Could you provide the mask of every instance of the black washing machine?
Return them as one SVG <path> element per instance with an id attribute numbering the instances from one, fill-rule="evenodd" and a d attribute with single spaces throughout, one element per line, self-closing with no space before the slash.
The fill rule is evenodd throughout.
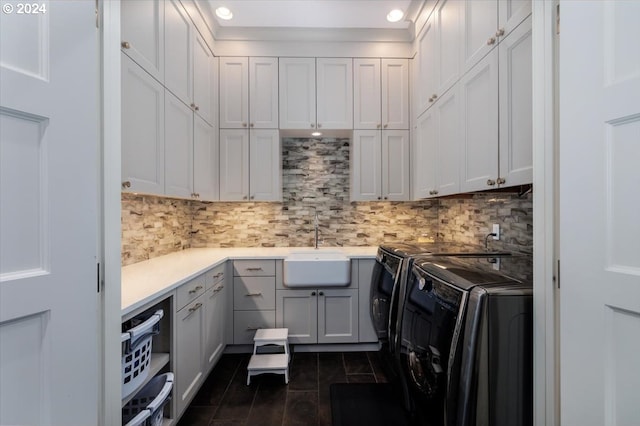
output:
<path id="1" fill-rule="evenodd" d="M 485 256 L 461 255 L 457 257 L 416 256 L 398 291 L 399 303 L 399 345 L 395 354 L 395 362 L 401 373 L 408 405 L 418 424 L 432 426 L 530 426 L 532 421 L 532 287 L 530 281 L 523 281 L 501 272 L 507 270 L 526 276 L 532 259 L 528 256 Z M 498 261 L 501 271 L 494 270 Z"/>

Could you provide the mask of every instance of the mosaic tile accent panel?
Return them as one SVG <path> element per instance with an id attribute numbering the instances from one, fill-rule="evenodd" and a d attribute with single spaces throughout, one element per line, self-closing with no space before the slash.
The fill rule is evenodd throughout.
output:
<path id="1" fill-rule="evenodd" d="M 178 200 L 152 196 L 145 196 L 123 193 L 121 197 L 122 211 L 121 215 L 122 233 L 122 265 L 124 266 L 173 252 L 185 249 L 190 247 L 192 216 L 192 208 L 189 200 Z"/>

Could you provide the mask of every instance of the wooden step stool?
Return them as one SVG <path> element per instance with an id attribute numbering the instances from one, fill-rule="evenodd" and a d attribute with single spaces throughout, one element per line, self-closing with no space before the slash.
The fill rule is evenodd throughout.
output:
<path id="1" fill-rule="evenodd" d="M 285 383 L 288 384 L 289 378 L 289 370 L 288 366 L 290 358 L 288 339 L 288 328 L 275 328 L 273 329 L 258 329 L 254 337 L 254 350 L 247 368 L 248 373 L 247 378 L 247 385 L 250 385 L 251 376 L 267 373 L 284 374 L 285 378 Z M 269 345 L 283 346 L 284 350 L 284 354 L 261 354 L 257 353 L 258 347 Z"/>

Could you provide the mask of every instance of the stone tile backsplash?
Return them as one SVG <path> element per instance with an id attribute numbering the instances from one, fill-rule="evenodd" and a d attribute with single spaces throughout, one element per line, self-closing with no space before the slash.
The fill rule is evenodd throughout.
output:
<path id="1" fill-rule="evenodd" d="M 190 247 L 267 247 L 312 246 L 314 241 L 314 213 L 318 212 L 320 226 L 319 239 L 321 244 L 327 246 L 360 246 L 403 241 L 456 241 L 471 244 L 482 244 L 493 223 L 501 224 L 501 241 L 489 241 L 489 248 L 532 253 L 532 203 L 531 194 L 521 197 L 512 193 L 489 193 L 467 194 L 452 198 L 406 202 L 349 202 L 349 139 L 283 139 L 283 201 L 275 203 L 204 202 L 127 194 L 122 194 L 122 263 L 126 265 Z"/>

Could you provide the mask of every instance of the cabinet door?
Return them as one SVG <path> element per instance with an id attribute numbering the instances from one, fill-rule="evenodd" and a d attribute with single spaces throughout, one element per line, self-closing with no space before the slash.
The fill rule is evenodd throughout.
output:
<path id="1" fill-rule="evenodd" d="M 122 172 L 123 190 L 128 191 L 160 195 L 164 194 L 164 160 L 165 156 L 164 135 L 164 100 L 165 88 L 127 56 L 123 54 L 122 59 Z"/>
<path id="2" fill-rule="evenodd" d="M 382 175 L 382 196 L 384 200 L 395 201 L 406 201 L 410 199 L 410 157 L 409 153 L 410 147 L 409 130 L 384 130 L 382 133 L 381 165 Z"/>
<path id="3" fill-rule="evenodd" d="M 276 305 L 275 298 L 275 277 L 234 277 L 233 285 L 234 301 L 234 310 L 274 310 Z"/>
<path id="4" fill-rule="evenodd" d="M 414 184 L 414 198 L 417 199 L 433 197 L 437 195 L 436 190 L 435 172 L 437 145 L 437 125 L 436 108 L 431 108 L 418 117 L 415 136 L 415 155 L 413 156 Z"/>
<path id="5" fill-rule="evenodd" d="M 165 87 L 189 106 L 193 103 L 193 36 L 194 31 L 190 19 L 186 13 L 179 0 L 169 0 L 164 2 L 165 10 Z"/>
<path id="6" fill-rule="evenodd" d="M 180 100 L 167 91 L 165 95 L 165 153 L 167 161 L 165 161 L 165 195 L 189 198 L 193 195 L 193 111 Z"/>
<path id="7" fill-rule="evenodd" d="M 435 140 L 437 145 L 436 152 L 436 187 L 437 195 L 441 196 L 458 193 L 460 192 L 459 168 L 460 148 L 460 98 L 457 84 L 438 100 L 434 106 L 438 123 L 436 130 L 437 131 Z"/>
<path id="8" fill-rule="evenodd" d="M 237 345 L 240 344 L 253 344 L 253 340 L 256 330 L 263 328 L 276 328 L 275 310 L 261 310 L 259 311 L 235 311 L 233 317 L 233 343 Z"/>
<path id="9" fill-rule="evenodd" d="M 358 58 L 354 60 L 354 120 L 353 129 L 371 130 L 380 129 L 382 113 L 381 104 L 382 95 L 381 88 L 381 63 L 379 59 L 366 59 Z"/>
<path id="10" fill-rule="evenodd" d="M 531 18 L 527 18 L 524 22 L 502 41 L 499 48 L 500 62 L 500 176 L 503 181 L 502 186 L 511 186 L 532 183 L 533 179 L 532 129 L 532 45 Z"/>
<path id="11" fill-rule="evenodd" d="M 418 40 L 418 110 L 419 114 L 425 111 L 432 106 L 434 101 L 438 97 L 437 76 L 438 69 L 436 61 L 438 60 L 438 49 L 436 25 L 437 20 L 434 12 L 426 23 Z"/>
<path id="12" fill-rule="evenodd" d="M 249 95 L 248 58 L 244 57 L 242 58 L 220 58 L 220 71 L 219 76 L 220 82 L 219 86 L 220 120 L 219 124 L 221 129 L 232 128 L 248 128 L 249 111 L 248 108 Z"/>
<path id="13" fill-rule="evenodd" d="M 278 58 L 249 58 L 249 116 L 251 128 L 270 129 L 277 129 L 279 124 L 278 115 Z"/>
<path id="14" fill-rule="evenodd" d="M 220 129 L 220 201 L 240 201 L 248 199 L 249 189 L 249 131 L 238 129 Z"/>
<path id="15" fill-rule="evenodd" d="M 322 289 L 318 291 L 318 343 L 353 343 L 358 342 L 359 317 L 358 314 L 358 289 Z"/>
<path id="16" fill-rule="evenodd" d="M 217 62 L 208 47 L 203 38 L 196 33 L 193 50 L 194 62 L 193 70 L 194 76 L 193 102 L 196 114 L 203 118 L 207 123 L 213 126 L 216 122 L 217 104 L 217 69 Z"/>
<path id="17" fill-rule="evenodd" d="M 359 320 L 359 342 L 378 342 L 378 337 L 374 327 L 371 315 L 371 304 L 370 293 L 373 270 L 376 261 L 372 259 L 358 259 L 358 286 Z"/>
<path id="18" fill-rule="evenodd" d="M 206 304 L 205 307 L 205 324 L 203 340 L 204 340 L 204 369 L 205 373 L 209 371 L 220 358 L 225 347 L 226 310 L 225 299 L 225 285 L 223 281 L 206 292 L 204 296 Z"/>
<path id="19" fill-rule="evenodd" d="M 490 54 L 483 59 L 460 80 L 461 102 L 461 124 L 460 191 L 467 192 L 491 189 L 495 187 L 498 176 L 498 50 L 494 49 Z"/>
<path id="20" fill-rule="evenodd" d="M 216 128 L 210 125 L 199 116 L 195 114 L 194 119 L 194 135 L 193 144 L 194 148 L 193 163 L 193 184 L 194 192 L 199 200 L 204 201 L 215 201 L 219 199 L 219 156 L 218 132 Z"/>
<path id="21" fill-rule="evenodd" d="M 496 31 L 498 27 L 498 0 L 475 0 L 473 1 L 465 1 L 461 6 L 461 29 L 462 33 L 461 54 L 462 73 L 463 75 L 468 71 L 486 55 L 490 51 L 497 46 L 499 34 Z"/>
<path id="22" fill-rule="evenodd" d="M 317 324 L 318 302 L 317 290 L 313 289 L 307 289 L 303 290 L 277 290 L 276 305 L 276 328 L 289 328 L 289 342 L 293 344 L 314 344 L 318 342 L 318 329 Z"/>
<path id="23" fill-rule="evenodd" d="M 435 93 L 440 96 L 453 86 L 460 76 L 460 57 L 459 53 L 460 49 L 460 10 L 463 2 L 456 0 L 441 0 L 436 6 L 436 15 L 437 23 L 436 27 L 437 33 L 436 37 L 437 43 L 437 54 L 435 58 L 435 62 L 437 69 L 435 74 L 436 80 L 436 88 Z"/>
<path id="24" fill-rule="evenodd" d="M 278 201 L 282 200 L 281 157 L 279 131 L 275 129 L 271 130 L 266 129 L 256 130 L 250 130 L 250 164 L 249 183 L 250 200 L 255 201 Z"/>
<path id="25" fill-rule="evenodd" d="M 203 360 L 204 346 L 202 338 L 203 334 L 205 313 L 203 308 L 205 295 L 201 296 L 181 310 L 176 315 L 176 381 L 173 395 L 177 400 L 177 417 L 181 414 L 196 394 L 203 376 Z"/>
<path id="26" fill-rule="evenodd" d="M 317 79 L 316 83 L 317 97 L 317 129 L 353 129 L 353 62 L 351 58 L 319 58 L 317 61 Z"/>
<path id="27" fill-rule="evenodd" d="M 123 1 L 121 5 L 121 25 L 122 51 L 160 82 L 164 83 L 164 2 L 150 1 Z"/>
<path id="28" fill-rule="evenodd" d="M 355 130 L 353 134 L 351 153 L 350 172 L 351 176 L 351 201 L 376 201 L 381 199 L 381 172 L 381 132 L 378 130 Z"/>
<path id="29" fill-rule="evenodd" d="M 509 34 L 526 18 L 531 14 L 531 0 L 498 0 L 499 8 L 499 30 L 503 35 L 504 38 Z"/>
<path id="30" fill-rule="evenodd" d="M 399 130 L 409 130 L 409 63 L 407 59 L 382 59 L 382 128 L 388 130 L 394 129 Z"/>
<path id="31" fill-rule="evenodd" d="M 314 129 L 316 124 L 316 82 L 315 59 L 311 58 L 279 58 L 279 109 L 280 129 Z"/>

